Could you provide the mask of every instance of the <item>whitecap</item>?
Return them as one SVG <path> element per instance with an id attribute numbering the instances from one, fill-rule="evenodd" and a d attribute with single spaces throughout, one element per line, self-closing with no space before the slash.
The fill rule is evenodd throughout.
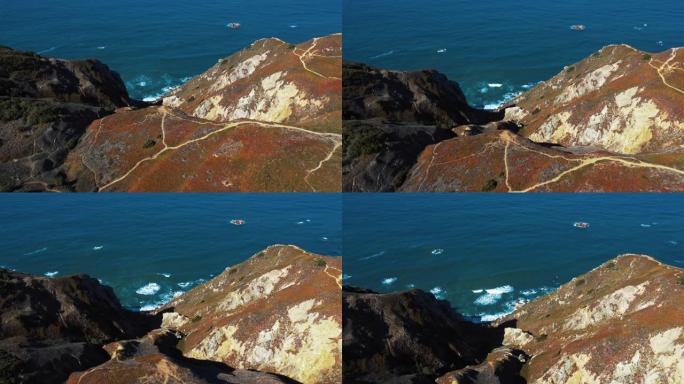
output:
<path id="1" fill-rule="evenodd" d="M 480 320 L 483 322 L 489 322 L 497 320 L 506 316 L 511 313 L 509 312 L 498 312 L 500 313 L 486 314 L 480 314 Z"/>
<path id="2" fill-rule="evenodd" d="M 537 294 L 537 290 L 535 289 L 528 289 L 526 290 L 522 290 L 521 293 L 522 294 L 525 296 L 532 296 Z"/>
<path id="3" fill-rule="evenodd" d="M 664 42 L 661 40 L 660 40 L 656 42 L 657 45 L 662 46 L 664 45 Z"/>
<path id="4" fill-rule="evenodd" d="M 500 88 L 504 85 L 500 83 L 488 83 L 488 86 L 491 88 Z"/>
<path id="5" fill-rule="evenodd" d="M 296 224 L 300 225 L 304 224 L 304 221 L 300 221 L 296 222 Z"/>
<path id="6" fill-rule="evenodd" d="M 98 46 L 97 49 L 99 50 L 103 50 L 107 47 L 105 46 Z"/>
<path id="7" fill-rule="evenodd" d="M 397 281 L 399 279 L 396 277 L 390 277 L 382 280 L 382 284 L 385 285 L 390 285 Z"/>
<path id="8" fill-rule="evenodd" d="M 347 280 L 351 278 L 353 276 L 348 274 L 343 274 L 342 278 L 343 280 Z"/>
<path id="9" fill-rule="evenodd" d="M 405 286 L 410 289 L 411 289 L 415 288 L 415 284 L 411 283 L 410 283 Z"/>
<path id="10" fill-rule="evenodd" d="M 443 253 L 445 251 L 442 249 L 437 248 L 439 249 L 433 249 L 431 252 L 432 255 L 439 255 Z"/>
<path id="11" fill-rule="evenodd" d="M 328 237 L 323 236 L 322 238 L 321 236 L 321 240 L 326 241 L 328 240 Z"/>
<path id="12" fill-rule="evenodd" d="M 92 247 L 93 250 L 96 251 L 103 249 L 103 246 L 101 245 L 96 246 Z"/>
<path id="13" fill-rule="evenodd" d="M 485 104 L 483 108 L 486 110 L 494 110 L 499 108 L 500 104 L 498 103 L 494 104 Z"/>
<path id="14" fill-rule="evenodd" d="M 502 286 L 490 289 L 485 289 L 486 292 L 490 294 L 495 294 L 502 295 L 500 294 L 510 293 L 514 291 L 513 287 L 509 285 L 505 285 L 503 286 Z"/>
<path id="15" fill-rule="evenodd" d="M 384 250 L 377 253 L 373 254 L 372 255 L 360 258 L 359 260 L 368 260 L 374 258 L 376 258 L 385 254 L 385 252 Z"/>
<path id="16" fill-rule="evenodd" d="M 189 281 L 187 282 L 181 282 L 177 284 L 178 286 L 182 288 L 186 288 L 193 284 L 193 282 L 189 282 Z"/>
<path id="17" fill-rule="evenodd" d="M 479 89 L 480 93 L 487 93 L 489 90 L 489 88 L 487 87 L 483 87 Z"/>
<path id="18" fill-rule="evenodd" d="M 477 298 L 473 303 L 480 305 L 491 305 L 497 303 L 501 299 L 503 294 L 510 293 L 514 291 L 513 287 L 509 285 L 498 287 L 490 289 L 484 289 L 485 293 Z"/>
<path id="19" fill-rule="evenodd" d="M 160 286 L 156 283 L 149 283 L 136 290 L 136 293 L 140 295 L 153 295 L 157 293 L 160 289 Z"/>
<path id="20" fill-rule="evenodd" d="M 640 224 L 640 226 L 644 228 L 648 228 L 651 227 L 651 224 Z"/>
<path id="21" fill-rule="evenodd" d="M 441 48 L 443 49 L 439 49 L 438 48 L 437 53 L 444 53 L 448 50 L 445 48 Z"/>
<path id="22" fill-rule="evenodd" d="M 480 293 L 481 293 L 485 290 L 481 289 L 474 289 L 476 290 L 472 290 L 472 292 L 477 294 Z"/>
<path id="23" fill-rule="evenodd" d="M 672 240 L 667 241 L 668 244 L 675 246 L 679 244 L 678 241 Z"/>
<path id="24" fill-rule="evenodd" d="M 307 222 L 311 222 L 311 220 L 309 219 L 304 220 Z"/>
<path id="25" fill-rule="evenodd" d="M 156 274 L 162 276 L 166 278 L 170 278 L 171 276 L 171 274 L 169 273 L 158 273 Z"/>
<path id="26" fill-rule="evenodd" d="M 440 287 L 435 287 L 431 289 L 430 290 L 429 292 L 438 299 L 444 299 L 444 296 L 446 292 Z"/>
<path id="27" fill-rule="evenodd" d="M 152 311 L 156 309 L 161 305 L 158 304 L 146 304 L 148 305 L 143 305 L 140 309 L 141 312 Z"/>
<path id="28" fill-rule="evenodd" d="M 40 253 L 47 251 L 48 249 L 49 248 L 45 247 L 23 254 L 26 256 L 34 255 Z"/>
<path id="29" fill-rule="evenodd" d="M 44 275 L 48 277 L 53 277 L 55 276 L 60 272 L 56 271 L 52 271 L 50 272 L 46 272 Z"/>
<path id="30" fill-rule="evenodd" d="M 140 81 L 135 84 L 138 85 L 140 87 L 144 87 L 148 84 L 147 83 L 146 81 Z"/>
<path id="31" fill-rule="evenodd" d="M 374 56 L 370 57 L 371 59 L 375 59 L 384 57 L 389 56 L 395 53 L 394 50 L 389 50 L 391 51 L 384 52 Z"/>
<path id="32" fill-rule="evenodd" d="M 297 25 L 291 24 L 293 25 L 289 25 L 290 28 L 297 28 Z"/>

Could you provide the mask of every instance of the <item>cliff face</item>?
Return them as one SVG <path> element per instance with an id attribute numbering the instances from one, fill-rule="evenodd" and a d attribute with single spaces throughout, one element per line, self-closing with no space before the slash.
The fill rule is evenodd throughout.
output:
<path id="1" fill-rule="evenodd" d="M 496 114 L 473 111 L 456 88 L 445 86 L 445 77 L 430 72 L 400 73 L 355 64 L 349 75 L 352 80 L 348 87 L 345 73 L 345 111 L 349 103 L 350 114 L 345 112 L 344 130 L 343 187 L 345 191 L 555 191 L 684 191 L 684 118 L 681 108 L 684 104 L 684 84 L 680 75 L 682 56 L 679 48 L 651 55 L 626 46 L 608 46 L 590 57 L 566 69 L 552 79 L 533 88 Z M 430 134 L 439 128 L 440 135 Z"/>
<path id="2" fill-rule="evenodd" d="M 598 146 L 612 152 L 624 154 L 634 154 L 650 152 L 684 152 L 684 81 L 682 75 L 684 59 L 684 52 L 677 48 L 654 54 L 650 54 L 625 45 L 613 45 L 605 47 L 584 60 L 568 67 L 551 79 L 542 83 L 517 99 L 519 120 L 525 127 L 522 133 L 536 142 L 549 142 L 570 146 Z"/>
<path id="3" fill-rule="evenodd" d="M 67 161 L 69 167 L 67 175 L 77 190 L 118 191 L 340 191 L 341 115 L 340 89 L 341 35 L 332 35 L 293 45 L 274 39 L 259 40 L 247 48 L 225 59 L 163 98 L 162 105 L 120 112 L 93 122 Z"/>
<path id="4" fill-rule="evenodd" d="M 154 105 L 129 100 L 119 76 L 97 61 L 68 62 L 5 49 L 0 50 L 0 185 L 3 190 L 110 191 L 339 191 L 341 168 L 341 35 L 329 35 L 293 45 L 274 38 L 259 40 L 243 50 L 222 60 L 207 71 L 170 93 Z"/>
<path id="5" fill-rule="evenodd" d="M 525 305 L 504 321 L 515 320 L 516 329 L 507 329 L 504 343 L 522 348 L 534 357 L 522 370 L 529 383 L 661 383 L 684 383 L 684 309 L 681 305 L 684 294 L 684 270 L 662 264 L 649 257 L 641 255 L 623 255 L 562 286 L 555 292 Z"/>
<path id="6" fill-rule="evenodd" d="M 32 383 L 63 382 L 71 372 L 106 361 L 108 355 L 101 349 L 102 344 L 116 339 L 137 337 L 150 330 L 155 321 L 153 317 L 128 311 L 122 308 L 110 287 L 101 286 L 97 280 L 84 275 L 56 278 L 37 277 L 0 269 L 0 383 Z"/>
<path id="7" fill-rule="evenodd" d="M 62 165 L 68 153 L 75 145 L 91 121 L 111 113 L 118 108 L 132 103 L 119 76 L 97 60 L 68 61 L 42 57 L 28 52 L 22 52 L 0 46 L 0 191 L 23 190 L 41 190 L 66 183 Z"/>
<path id="8" fill-rule="evenodd" d="M 374 382 L 437 383 L 487 383 L 573 384 L 578 383 L 612 384 L 643 383 L 684 383 L 684 310 L 680 304 L 684 294 L 684 270 L 662 264 L 647 256 L 629 254 L 620 256 L 565 284 L 556 291 L 519 307 L 514 313 L 491 324 L 473 324 L 459 318 L 446 303 L 441 303 L 423 292 L 415 291 L 382 295 L 359 289 L 344 293 L 344 358 L 345 382 L 356 383 Z"/>
<path id="9" fill-rule="evenodd" d="M 0 382 L 5 383 L 121 383 L 229 383 L 252 384 L 288 383 L 341 383 L 341 259 L 309 253 L 294 246 L 277 245 L 268 248 L 240 264 L 231 267 L 210 281 L 184 294 L 154 313 L 130 312 L 122 308 L 111 289 L 86 276 L 55 278 L 37 277 L 0 269 Z"/>
<path id="10" fill-rule="evenodd" d="M 409 171 L 415 164 L 418 156 L 427 146 L 456 136 L 449 129 L 464 124 L 483 124 L 502 118 L 504 113 L 479 110 L 470 107 L 457 83 L 450 81 L 443 75 L 435 71 L 402 72 L 385 70 L 358 63 L 343 63 L 343 124 L 344 128 L 343 179 L 343 190 L 348 191 L 373 192 L 397 190 L 403 183 Z"/>
<path id="11" fill-rule="evenodd" d="M 337 383 L 341 381 L 341 259 L 312 254 L 293 246 L 273 246 L 257 254 L 242 264 L 232 267 L 207 283 L 181 296 L 166 306 L 171 312 L 165 313 L 163 326 L 187 335 L 177 346 L 185 356 L 196 359 L 220 361 L 237 368 L 276 372 L 305 383 Z"/>

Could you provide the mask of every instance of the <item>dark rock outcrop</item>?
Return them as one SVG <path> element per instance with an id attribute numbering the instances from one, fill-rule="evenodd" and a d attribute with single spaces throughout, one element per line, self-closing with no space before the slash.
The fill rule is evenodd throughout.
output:
<path id="1" fill-rule="evenodd" d="M 470 107 L 457 83 L 448 80 L 444 75 L 432 70 L 413 72 L 390 71 L 376 68 L 364 64 L 343 62 L 343 127 L 344 131 L 343 160 L 343 191 L 363 192 L 395 191 L 403 184 L 407 174 L 415 164 L 419 154 L 428 146 L 456 136 L 450 128 L 470 124 L 485 124 L 503 118 L 503 112 L 486 111 Z"/>
<path id="2" fill-rule="evenodd" d="M 382 294 L 345 286 L 343 293 L 343 355 L 345 383 L 386 383 L 395 382 L 412 383 L 433 382 L 438 377 L 448 372 L 478 364 L 484 360 L 489 351 L 502 342 L 503 330 L 484 324 L 475 324 L 463 318 L 451 309 L 447 302 L 437 300 L 430 294 L 417 289 L 398 293 Z"/>
<path id="3" fill-rule="evenodd" d="M 58 189 L 65 187 L 65 174 L 62 165 L 69 151 L 75 146 L 89 124 L 96 119 L 112 113 L 115 109 L 137 103 L 130 99 L 119 75 L 97 60 L 81 60 L 71 61 L 48 58 L 28 52 L 23 52 L 0 46 L 0 191 L 25 190 L 44 190 L 54 187 Z"/>
<path id="4" fill-rule="evenodd" d="M 83 275 L 54 278 L 38 277 L 2 269 L 0 273 L 0 347 L 0 382 L 17 383 L 54 383 L 63 382 L 71 371 L 81 370 L 106 361 L 107 355 L 101 347 L 104 343 L 123 338 L 133 338 L 142 335 L 160 321 L 153 317 L 123 309 L 111 288 L 101 285 L 96 279 Z"/>

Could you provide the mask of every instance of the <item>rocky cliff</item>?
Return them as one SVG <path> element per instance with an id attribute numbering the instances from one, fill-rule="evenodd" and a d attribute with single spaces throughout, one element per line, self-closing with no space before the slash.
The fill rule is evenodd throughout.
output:
<path id="1" fill-rule="evenodd" d="M 0 191 L 21 190 L 41 190 L 64 187 L 66 180 L 63 165 L 65 159 L 93 120 L 110 114 L 117 108 L 135 104 L 129 98 L 123 83 L 119 76 L 105 65 L 95 60 L 68 61 L 43 57 L 29 52 L 22 52 L 0 46 Z"/>
<path id="2" fill-rule="evenodd" d="M 78 130 L 70 133 L 68 145 L 58 142 L 60 157 L 58 162 L 51 162 L 60 181 L 36 179 L 35 172 L 26 171 L 22 178 L 4 171 L 4 190 L 112 191 L 340 191 L 341 124 L 341 35 L 330 35 L 294 45 L 275 38 L 259 40 L 241 51 L 221 60 L 206 72 L 197 76 L 152 105 L 129 101 L 118 75 L 102 76 L 99 82 L 84 83 L 85 76 L 77 73 L 84 98 L 95 111 L 91 114 L 60 112 L 60 119 L 80 117 Z M 40 122 L 28 119 L 32 114 L 16 107 L 15 112 L 8 121 L 0 150 L 12 148 L 8 143 L 21 137 L 29 148 L 20 153 L 8 152 L 5 163 L 14 168 L 20 156 L 30 155 L 30 138 L 23 132 L 38 126 L 44 121 L 52 124 L 56 118 L 53 114 L 45 115 Z M 28 78 L 17 75 L 21 69 L 13 69 L 10 76 L 21 90 L 30 86 L 34 78 L 41 78 L 42 73 L 32 73 Z M 31 54 L 37 61 L 46 62 L 49 70 L 60 73 L 57 63 L 70 68 L 74 63 L 43 58 Z M 56 76 L 49 81 L 60 89 L 69 83 L 65 76 Z M 8 95 L 8 101 L 16 105 L 18 95 Z M 123 94 L 114 99 L 112 90 L 121 90 Z M 112 101 L 102 100 L 106 94 Z"/>
<path id="3" fill-rule="evenodd" d="M 0 270 L 0 317 L 0 383 L 119 383 L 238 383 L 247 384 L 292 383 L 337 383 L 341 381 L 341 259 L 313 254 L 293 246 L 277 245 L 268 248 L 240 264 L 231 267 L 210 281 L 186 293 L 153 313 L 130 312 L 122 308 L 111 289 L 86 276 L 55 278 L 35 277 L 5 270 Z"/>
<path id="4" fill-rule="evenodd" d="M 356 112 L 344 115 L 344 139 L 354 150 L 345 149 L 343 164 L 343 189 L 349 191 L 489 191 L 515 192 L 538 191 L 684 191 L 684 128 L 682 112 L 684 93 L 680 74 L 683 57 L 678 48 L 653 55 L 621 45 L 606 47 L 582 61 L 565 69 L 551 80 L 541 83 L 499 110 L 499 114 L 476 114 L 461 95 L 456 98 L 454 87 L 444 87 L 444 76 L 422 74 L 420 85 L 394 86 L 394 92 L 386 91 L 397 79 L 414 78 L 417 73 L 396 73 L 353 64 L 350 78 L 360 78 L 359 71 L 366 71 L 367 86 L 345 86 L 344 109 Z M 460 119 L 448 119 L 444 116 L 460 116 Z M 363 109 L 356 105 L 377 106 Z M 440 134 L 427 134 L 439 129 Z M 391 110 L 382 117 L 381 111 Z"/>
<path id="5" fill-rule="evenodd" d="M 563 285 L 556 291 L 519 307 L 514 313 L 493 323 L 473 324 L 462 319 L 445 304 L 420 291 L 386 294 L 380 294 L 354 289 L 344 292 L 344 359 L 345 383 L 387 382 L 456 384 L 473 383 L 487 384 L 494 383 L 567 384 L 584 383 L 607 384 L 648 383 L 684 383 L 684 311 L 680 304 L 684 294 L 684 270 L 665 265 L 647 256 L 630 254 L 620 256 Z"/>

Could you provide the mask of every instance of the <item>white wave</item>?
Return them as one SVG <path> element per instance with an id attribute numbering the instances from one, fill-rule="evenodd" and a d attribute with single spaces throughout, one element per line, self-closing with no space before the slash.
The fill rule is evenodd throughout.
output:
<path id="1" fill-rule="evenodd" d="M 48 249 L 49 248 L 45 247 L 23 254 L 26 256 L 34 255 L 40 253 L 47 251 Z"/>
<path id="2" fill-rule="evenodd" d="M 512 312 L 498 312 L 500 313 L 488 314 L 480 314 L 480 320 L 484 322 L 489 322 L 497 320 L 506 316 Z"/>
<path id="3" fill-rule="evenodd" d="M 107 47 L 105 46 L 98 46 L 97 49 L 99 50 L 103 50 Z"/>
<path id="4" fill-rule="evenodd" d="M 486 292 L 490 294 L 501 294 L 510 293 L 514 291 L 513 287 L 509 285 L 505 285 L 503 286 L 502 286 L 490 289 L 485 289 Z"/>
<path id="5" fill-rule="evenodd" d="M 640 226 L 644 228 L 648 228 L 651 227 L 651 224 L 640 224 Z"/>
<path id="6" fill-rule="evenodd" d="M 679 242 L 675 240 L 670 240 L 666 242 L 669 244 L 675 246 L 679 244 Z"/>
<path id="7" fill-rule="evenodd" d="M 477 298 L 473 303 L 480 305 L 491 305 L 496 303 L 502 298 L 503 294 L 510 293 L 514 291 L 513 287 L 509 285 L 503 286 L 484 290 L 485 293 Z"/>
<path id="8" fill-rule="evenodd" d="M 432 255 L 439 255 L 443 253 L 444 251 L 444 249 L 439 249 L 439 248 L 437 249 L 433 249 L 431 252 Z"/>
<path id="9" fill-rule="evenodd" d="M 156 283 L 149 283 L 136 290 L 136 293 L 140 295 L 153 295 L 157 293 L 160 289 L 160 286 Z"/>
<path id="10" fill-rule="evenodd" d="M 367 260 L 371 259 L 376 258 L 385 254 L 385 252 L 384 250 L 377 253 L 373 254 L 372 255 L 360 258 L 359 260 Z"/>
<path id="11" fill-rule="evenodd" d="M 437 53 L 444 53 L 448 50 L 445 48 L 441 48 L 443 49 L 439 49 L 438 48 Z"/>
<path id="12" fill-rule="evenodd" d="M 353 276 L 348 274 L 343 274 L 342 278 L 343 280 L 347 280 L 351 278 Z"/>
<path id="13" fill-rule="evenodd" d="M 535 289 L 529 289 L 521 291 L 521 295 L 522 294 L 525 296 L 532 296 L 537 294 L 539 292 Z"/>
<path id="14" fill-rule="evenodd" d="M 440 287 L 435 287 L 431 289 L 430 290 L 429 292 L 438 299 L 444 299 L 444 297 L 446 293 L 447 292 Z"/>
<path id="15" fill-rule="evenodd" d="M 161 305 L 154 303 L 156 304 L 149 304 L 145 305 L 140 308 L 140 311 L 144 312 L 148 311 L 152 311 L 158 308 Z"/>
<path id="16" fill-rule="evenodd" d="M 326 241 L 328 240 L 328 237 L 323 236 L 322 235 L 321 240 Z"/>
<path id="17" fill-rule="evenodd" d="M 384 57 L 389 56 L 395 53 L 394 50 L 389 50 L 391 51 L 384 52 L 377 55 L 371 57 L 371 59 L 375 59 Z"/>
<path id="18" fill-rule="evenodd" d="M 92 247 L 93 250 L 96 251 L 100 250 L 104 248 L 102 245 L 100 245 Z"/>
<path id="19" fill-rule="evenodd" d="M 399 279 L 396 277 L 390 277 L 382 280 L 382 284 L 385 285 L 390 285 L 397 281 Z"/>
<path id="20" fill-rule="evenodd" d="M 171 274 L 169 273 L 157 273 L 157 274 L 166 278 L 170 278 L 171 276 Z"/>
<path id="21" fill-rule="evenodd" d="M 493 88 L 500 88 L 504 85 L 500 83 L 488 83 L 488 87 Z"/>
<path id="22" fill-rule="evenodd" d="M 480 93 L 487 93 L 489 90 L 489 88 L 487 87 L 483 87 L 479 89 Z"/>
<path id="23" fill-rule="evenodd" d="M 474 293 L 481 293 L 485 290 L 481 289 L 476 289 L 471 291 Z"/>
<path id="24" fill-rule="evenodd" d="M 410 289 L 411 289 L 415 288 L 415 284 L 411 283 L 410 283 L 405 286 Z"/>
<path id="25" fill-rule="evenodd" d="M 46 272 L 44 275 L 48 277 L 53 277 L 55 276 L 60 272 L 56 271 L 52 271 L 50 272 Z"/>
<path id="26" fill-rule="evenodd" d="M 289 27 L 295 29 L 293 28 L 297 28 L 297 25 L 293 24 L 291 25 L 289 25 Z"/>

